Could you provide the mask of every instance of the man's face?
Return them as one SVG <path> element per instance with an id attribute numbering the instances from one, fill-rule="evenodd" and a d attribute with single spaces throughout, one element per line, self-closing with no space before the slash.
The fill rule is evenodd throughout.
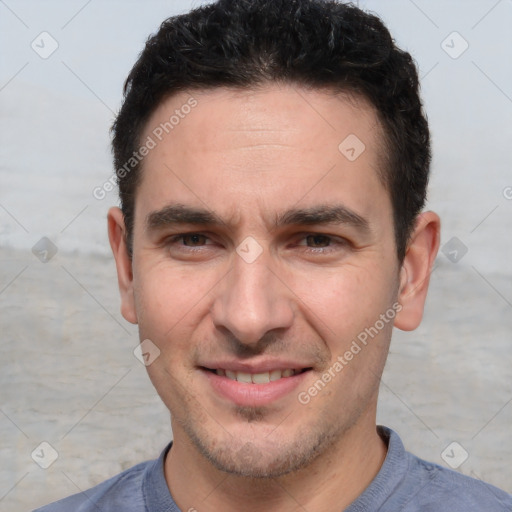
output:
<path id="1" fill-rule="evenodd" d="M 189 94 L 176 95 L 162 103 L 149 120 L 142 141 L 151 135 L 158 143 L 144 159 L 142 179 L 137 190 L 133 245 L 133 306 L 125 316 L 139 323 L 141 340 L 150 339 L 161 352 L 148 369 L 153 384 L 171 412 L 175 441 L 187 439 L 218 468 L 239 474 L 277 476 L 306 465 L 354 426 L 374 425 L 378 387 L 390 340 L 392 321 L 376 322 L 396 303 L 399 277 L 390 198 L 378 176 L 382 160 L 379 147 L 382 135 L 375 113 L 364 101 L 286 86 L 268 86 L 256 91 L 214 90 L 194 93 L 197 104 L 160 142 L 151 133 L 187 103 Z M 348 361 L 344 356 L 358 336 L 372 326 L 372 335 Z M 327 371 L 331 376 L 330 383 L 318 384 Z"/>

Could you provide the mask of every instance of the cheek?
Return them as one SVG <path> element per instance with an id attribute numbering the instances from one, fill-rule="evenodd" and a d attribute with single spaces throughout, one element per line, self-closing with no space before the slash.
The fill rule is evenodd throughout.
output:
<path id="1" fill-rule="evenodd" d="M 205 324 L 201 321 L 209 312 L 208 300 L 209 280 L 200 272 L 191 273 L 163 264 L 141 265 L 134 275 L 140 340 L 150 339 L 160 351 L 157 359 L 146 368 L 152 382 L 164 402 L 170 408 L 183 401 L 191 400 L 190 381 L 191 377 L 193 340 L 200 338 L 199 332 Z"/>
<path id="2" fill-rule="evenodd" d="M 141 265 L 134 275 L 135 293 L 140 330 L 142 335 L 164 341 L 174 330 L 181 329 L 190 316 L 197 315 L 199 311 L 205 309 L 205 304 L 208 300 L 208 280 L 199 273 L 184 272 L 164 264 L 156 264 L 154 265 Z"/>
<path id="3" fill-rule="evenodd" d="M 373 325 L 380 315 L 390 307 L 393 301 L 395 284 L 389 273 L 385 271 L 385 266 L 377 264 L 364 264 L 358 265 L 349 264 L 331 270 L 320 269 L 316 272 L 309 272 L 307 276 L 295 277 L 291 287 L 298 298 L 297 303 L 310 324 L 315 325 L 325 340 L 333 340 L 332 344 L 343 344 L 349 339 L 355 336 L 366 327 Z"/>

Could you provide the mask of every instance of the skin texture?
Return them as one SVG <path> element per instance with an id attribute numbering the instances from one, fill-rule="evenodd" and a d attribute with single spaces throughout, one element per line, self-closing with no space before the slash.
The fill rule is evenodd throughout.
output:
<path id="1" fill-rule="evenodd" d="M 166 479 L 174 498 L 182 510 L 294 510 L 328 511 L 344 509 L 364 490 L 379 471 L 387 451 L 375 428 L 378 386 L 389 348 L 393 321 L 388 322 L 339 372 L 331 369 L 361 332 L 377 323 L 381 315 L 399 304 L 393 324 L 403 330 L 415 329 L 421 320 L 431 267 L 439 245 L 439 218 L 432 211 L 420 214 L 402 266 L 397 260 L 390 198 L 379 177 L 382 133 L 375 112 L 363 99 L 275 84 L 252 90 L 217 89 L 193 92 L 198 104 L 144 159 L 142 179 L 137 191 L 132 260 L 128 257 L 122 213 L 116 207 L 109 210 L 109 235 L 117 266 L 123 317 L 139 326 L 141 340 L 150 339 L 161 353 L 148 368 L 149 377 L 171 413 L 174 443 L 165 465 Z M 308 368 L 294 389 L 269 403 L 237 404 L 216 392 L 204 367 L 228 360 L 250 365 L 279 361 L 278 366 Z M 319 223 L 279 223 L 289 210 L 324 210 L 340 206 L 365 222 Z M 218 225 L 165 223 L 169 216 L 154 214 L 170 205 L 201 209 L 219 218 Z M 187 101 L 190 94 L 180 93 L 163 102 L 149 120 L 142 141 Z M 356 134 L 366 148 L 353 162 L 346 158 L 337 147 L 349 134 Z M 298 400 L 298 394 L 311 388 L 330 368 L 335 376 L 306 405 Z M 247 236 L 261 253 L 250 263 L 241 256 L 240 247 L 247 249 Z"/>

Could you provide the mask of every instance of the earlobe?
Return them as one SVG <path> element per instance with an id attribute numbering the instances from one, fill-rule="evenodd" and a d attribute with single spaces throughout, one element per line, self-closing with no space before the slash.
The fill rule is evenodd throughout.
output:
<path id="1" fill-rule="evenodd" d="M 121 300 L 121 312 L 124 318 L 129 322 L 135 324 L 137 323 L 137 318 L 135 305 L 133 279 L 132 265 L 132 261 L 129 255 L 126 243 L 126 230 L 122 211 L 116 207 L 111 207 L 108 213 L 108 232 L 110 244 L 115 259 Z"/>
<path id="2" fill-rule="evenodd" d="M 400 273 L 400 281 L 398 299 L 403 309 L 396 315 L 395 326 L 402 330 L 415 330 L 421 322 L 433 264 L 439 248 L 440 222 L 438 215 L 433 212 L 424 212 L 417 217 L 416 224 L 409 243 Z"/>

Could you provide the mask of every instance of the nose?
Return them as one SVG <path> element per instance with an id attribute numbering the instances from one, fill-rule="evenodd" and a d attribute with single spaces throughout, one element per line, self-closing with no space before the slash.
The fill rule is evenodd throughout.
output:
<path id="1" fill-rule="evenodd" d="M 280 278 L 279 273 L 271 268 L 269 258 L 263 253 L 257 260 L 249 263 L 235 253 L 233 267 L 216 289 L 217 294 L 212 305 L 211 312 L 214 325 L 220 329 L 226 329 L 244 345 L 255 345 L 269 332 L 290 327 L 293 321 L 292 294 Z"/>

